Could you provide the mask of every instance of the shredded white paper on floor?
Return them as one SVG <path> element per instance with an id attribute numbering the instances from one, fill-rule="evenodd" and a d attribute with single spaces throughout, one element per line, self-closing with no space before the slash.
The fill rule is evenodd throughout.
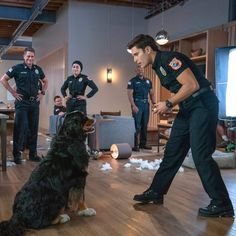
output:
<path id="1" fill-rule="evenodd" d="M 111 165 L 108 163 L 106 163 L 102 165 L 101 170 L 103 170 L 103 171 L 112 169 Z"/>
<path id="2" fill-rule="evenodd" d="M 12 161 L 7 161 L 6 165 L 8 166 L 6 167 L 11 167 L 17 165 Z"/>
<path id="3" fill-rule="evenodd" d="M 130 163 L 133 164 L 140 164 L 140 166 L 136 167 L 137 170 L 141 170 L 145 169 L 152 170 L 158 170 L 162 161 L 162 159 L 155 159 L 154 161 L 150 161 L 150 162 L 147 160 L 132 158 L 130 158 Z M 181 166 L 179 170 L 179 172 L 184 172 L 184 168 Z"/>
<path id="4" fill-rule="evenodd" d="M 124 165 L 125 168 L 130 168 L 131 166 L 131 164 L 129 163 L 127 163 L 125 164 Z"/>

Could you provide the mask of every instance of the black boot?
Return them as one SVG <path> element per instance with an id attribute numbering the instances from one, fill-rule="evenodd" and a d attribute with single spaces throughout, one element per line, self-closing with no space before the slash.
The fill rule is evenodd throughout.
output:
<path id="1" fill-rule="evenodd" d="M 228 203 L 219 205 L 216 205 L 212 203 L 210 203 L 207 207 L 203 208 L 199 208 L 198 214 L 199 216 L 208 217 L 233 217 L 234 215 L 234 210 L 231 202 Z"/>
<path id="2" fill-rule="evenodd" d="M 138 146 L 140 147 L 140 149 L 152 150 L 152 147 L 145 144 L 146 145 L 142 145 Z"/>
<path id="3" fill-rule="evenodd" d="M 15 164 L 22 164 L 22 160 L 21 155 L 16 155 L 18 156 L 14 156 L 14 160 Z"/>
<path id="4" fill-rule="evenodd" d="M 34 154 L 30 153 L 29 154 L 29 160 L 35 162 L 39 162 L 43 159 L 40 157 L 35 153 Z"/>
<path id="5" fill-rule="evenodd" d="M 140 150 L 138 146 L 134 146 L 136 147 L 132 148 L 132 151 L 140 152 Z"/>
<path id="6" fill-rule="evenodd" d="M 147 190 L 141 194 L 138 194 L 134 196 L 133 200 L 138 201 L 144 203 L 153 202 L 155 204 L 163 204 L 164 200 L 164 199 L 163 195 L 161 195 L 157 193 L 150 189 Z"/>

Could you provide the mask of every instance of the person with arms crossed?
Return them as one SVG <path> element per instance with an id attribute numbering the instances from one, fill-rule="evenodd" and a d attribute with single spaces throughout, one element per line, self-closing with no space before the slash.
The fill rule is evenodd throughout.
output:
<path id="1" fill-rule="evenodd" d="M 216 143 L 216 129 L 218 118 L 218 100 L 211 88 L 210 83 L 201 73 L 193 62 L 186 56 L 178 52 L 168 51 L 161 51 L 152 37 L 148 35 L 140 34 L 133 39 L 127 46 L 131 51 L 135 63 L 144 68 L 150 64 L 160 80 L 161 85 L 175 94 L 166 101 L 161 101 L 157 103 L 156 108 L 158 113 L 162 114 L 166 112 L 174 106 L 179 104 L 179 111 L 173 125 L 171 133 L 165 149 L 163 161 L 156 173 L 150 186 L 145 192 L 134 196 L 134 200 L 145 203 L 150 202 L 163 204 L 164 199 L 163 195 L 166 195 L 175 175 L 183 162 L 190 148 L 192 152 L 194 162 L 204 188 L 211 200 L 208 206 L 199 209 L 198 214 L 200 216 L 209 217 L 234 216 L 234 210 L 228 192 L 224 183 L 218 166 L 212 157 L 212 153 L 215 151 Z"/>
<path id="2" fill-rule="evenodd" d="M 26 129 L 30 135 L 28 144 L 29 152 L 29 160 L 34 161 L 40 161 L 41 159 L 37 154 L 37 139 L 38 135 L 39 113 L 39 109 L 40 101 L 45 94 L 48 85 L 48 81 L 45 77 L 43 70 L 38 66 L 34 64 L 35 58 L 35 50 L 31 47 L 25 48 L 23 57 L 25 62 L 14 66 L 7 71 L 1 78 L 1 82 L 6 89 L 12 94 L 15 99 L 15 116 L 13 136 L 13 153 L 14 161 L 17 165 L 22 163 L 22 150 L 24 139 Z M 16 89 L 11 87 L 8 81 L 11 77 L 15 79 Z M 39 89 L 39 83 L 40 85 L 42 80 L 42 86 L 40 91 Z"/>
<path id="3" fill-rule="evenodd" d="M 155 101 L 154 94 L 152 87 L 152 83 L 150 79 L 145 78 L 143 74 L 144 72 L 143 68 L 139 67 L 136 68 L 137 75 L 128 82 L 127 90 L 128 94 L 128 98 L 130 102 L 132 111 L 132 114 L 134 118 L 136 131 L 135 132 L 135 141 L 133 151 L 137 151 L 141 150 L 138 148 L 148 149 L 152 149 L 151 147 L 146 145 L 147 137 L 147 127 L 149 119 L 149 109 L 148 94 L 150 97 L 150 99 L 153 105 L 155 105 Z"/>

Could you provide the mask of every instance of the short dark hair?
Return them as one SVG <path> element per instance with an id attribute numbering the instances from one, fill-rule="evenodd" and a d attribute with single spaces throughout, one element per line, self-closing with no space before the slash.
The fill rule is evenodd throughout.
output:
<path id="1" fill-rule="evenodd" d="M 81 61 L 77 60 L 75 60 L 74 62 L 73 60 L 72 67 L 74 64 L 78 64 L 80 67 L 82 73 L 83 68 L 83 65 Z"/>
<path id="2" fill-rule="evenodd" d="M 30 47 L 26 47 L 24 50 L 24 54 L 29 51 L 29 52 L 33 52 L 35 55 L 35 51 L 34 48 Z"/>
<path id="3" fill-rule="evenodd" d="M 159 49 L 158 45 L 157 44 L 154 39 L 155 38 L 153 38 L 149 35 L 139 34 L 128 43 L 127 48 L 130 49 L 134 47 L 141 48 L 141 49 L 145 49 L 146 46 L 150 46 L 154 51 L 158 51 Z"/>
<path id="4" fill-rule="evenodd" d="M 56 99 L 61 98 L 61 96 L 57 95 L 54 97 L 54 103 Z"/>

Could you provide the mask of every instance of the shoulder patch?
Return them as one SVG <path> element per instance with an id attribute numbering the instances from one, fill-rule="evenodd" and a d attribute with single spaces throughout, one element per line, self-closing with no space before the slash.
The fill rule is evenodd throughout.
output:
<path id="1" fill-rule="evenodd" d="M 81 76 L 79 79 L 79 82 L 82 82 L 83 78 Z"/>
<path id="2" fill-rule="evenodd" d="M 38 74 L 39 74 L 39 70 L 37 69 L 35 69 L 35 73 Z"/>
<path id="3" fill-rule="evenodd" d="M 128 85 L 131 85 L 131 81 L 130 82 L 129 80 Z"/>
<path id="4" fill-rule="evenodd" d="M 182 62 L 175 57 L 174 57 L 170 63 L 169 64 L 170 67 L 174 70 L 179 70 L 177 69 L 181 68 L 182 64 Z"/>
<path id="5" fill-rule="evenodd" d="M 166 76 L 167 74 L 165 70 L 161 65 L 160 67 L 160 71 L 163 76 Z"/>
<path id="6" fill-rule="evenodd" d="M 11 73 L 13 70 L 12 66 L 11 69 L 10 67 L 8 71 Z"/>
<path id="7" fill-rule="evenodd" d="M 148 80 L 145 81 L 147 82 L 145 83 L 150 84 L 150 81 Z"/>

